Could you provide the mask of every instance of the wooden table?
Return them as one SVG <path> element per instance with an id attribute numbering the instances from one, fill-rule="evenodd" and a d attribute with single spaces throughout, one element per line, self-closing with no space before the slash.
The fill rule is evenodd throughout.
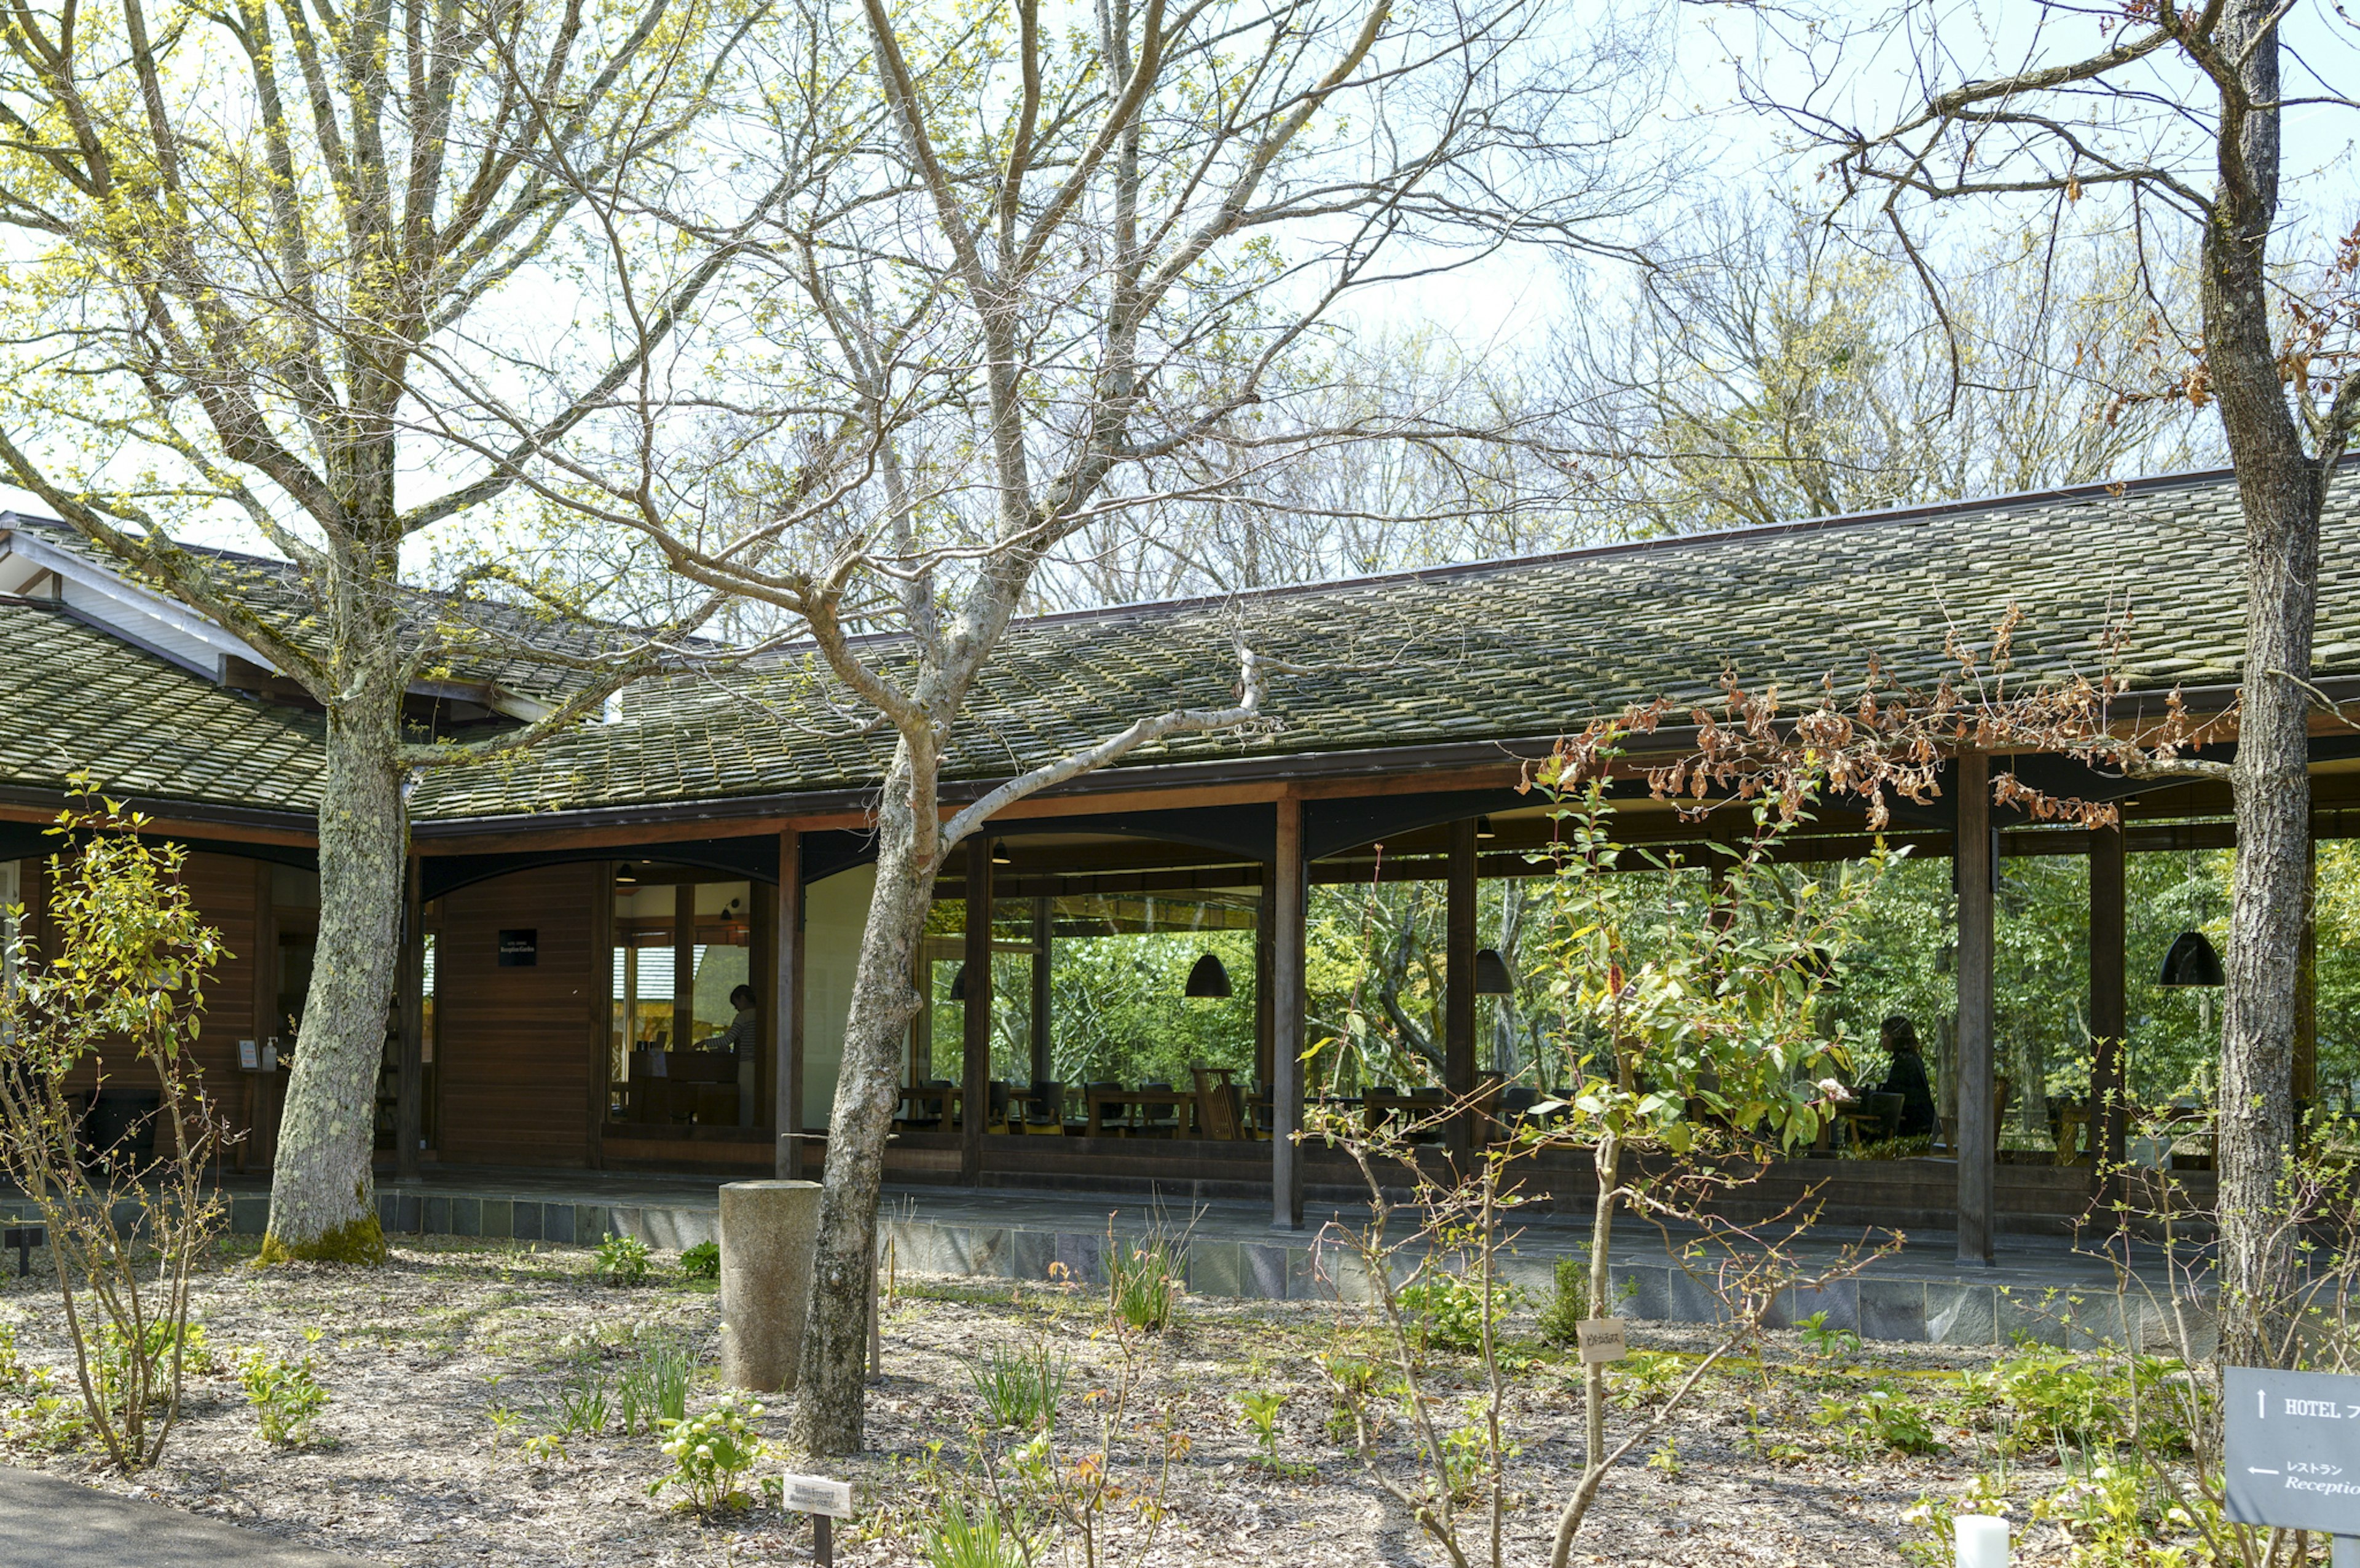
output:
<path id="1" fill-rule="evenodd" d="M 1098 1088 L 1087 1091 L 1087 1136 L 1104 1136 L 1103 1113 L 1105 1105 L 1169 1105 L 1178 1108 L 1181 1113 L 1171 1127 L 1175 1136 L 1196 1137 L 1196 1096 L 1193 1091 Z"/>

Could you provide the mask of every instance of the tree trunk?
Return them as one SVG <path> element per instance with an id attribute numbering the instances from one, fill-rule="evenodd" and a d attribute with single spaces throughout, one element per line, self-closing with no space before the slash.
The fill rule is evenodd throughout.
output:
<path id="1" fill-rule="evenodd" d="M 830 1122 L 808 1321 L 801 1349 L 792 1441 L 811 1455 L 858 1453 L 863 1436 L 869 1277 L 876 1262 L 876 1225 L 884 1152 L 897 1100 L 905 1033 L 922 1001 L 912 981 L 913 955 L 929 911 L 935 875 L 920 858 L 915 842 L 916 809 L 934 811 L 931 787 L 923 790 L 924 805 L 913 809 L 911 767 L 904 748 L 886 783 L 880 813 L 878 872 L 848 1010 L 838 1084 Z M 965 1115 L 979 1116 L 983 1107 L 969 1103 Z"/>
<path id="2" fill-rule="evenodd" d="M 2277 111 L 2244 112 L 2226 93 L 2216 209 L 2204 232 L 2202 283 L 2205 355 L 2238 482 L 2245 528 L 2246 637 L 2237 754 L 2231 767 L 2237 829 L 2218 1115 L 2221 1356 L 2223 1364 L 2270 1366 L 2283 1350 L 2283 1281 L 2292 1264 L 2281 1186 L 2292 1135 L 2291 1081 L 2310 811 L 2307 682 L 2311 666 L 2321 517 L 2327 474 L 2304 451 L 2275 356 L 2267 289 L 2267 245 L 2276 211 L 2279 155 Z M 2223 48 L 2244 57 L 2240 87 L 2249 103 L 2275 103 L 2278 97 L 2278 40 L 2267 0 L 2231 0 L 2220 27 Z"/>
<path id="3" fill-rule="evenodd" d="M 375 1263 L 385 1257 L 385 1243 L 376 1207 L 372 1171 L 376 1092 L 395 987 L 408 845 L 397 748 L 401 682 L 389 677 L 353 682 L 361 694 L 330 709 L 325 748 L 325 778 L 318 820 L 321 902 L 314 962 L 279 1135 L 263 1262 L 306 1259 Z"/>

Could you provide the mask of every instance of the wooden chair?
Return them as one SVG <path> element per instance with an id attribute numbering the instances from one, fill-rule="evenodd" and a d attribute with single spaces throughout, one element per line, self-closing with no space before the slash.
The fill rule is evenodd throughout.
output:
<path id="1" fill-rule="evenodd" d="M 1065 1085 L 1060 1082 L 1035 1083 L 1027 1099 L 1020 1128 L 1024 1134 L 1063 1136 L 1066 1130 L 1065 1109 Z"/>
<path id="2" fill-rule="evenodd" d="M 1177 1105 L 1150 1103 L 1135 1107 L 1139 1114 L 1138 1132 L 1142 1136 L 1170 1138 L 1176 1136 L 1179 1125 L 1179 1114 Z M 1174 1086 L 1167 1081 L 1149 1081 L 1139 1085 L 1142 1091 L 1169 1094 Z"/>
<path id="3" fill-rule="evenodd" d="M 1130 1107 L 1117 1101 L 1104 1100 L 1099 1102 L 1098 1132 L 1100 1136 L 1128 1137 L 1130 1130 L 1127 1122 Z M 1094 1081 L 1084 1084 L 1084 1118 L 1080 1124 L 1080 1131 L 1086 1135 L 1089 1132 L 1090 1098 L 1095 1094 L 1120 1090 L 1121 1086 L 1118 1081 Z"/>
<path id="4" fill-rule="evenodd" d="M 1241 1140 L 1244 1137 L 1241 1103 L 1229 1069 L 1192 1068 L 1199 1136 L 1218 1140 Z"/>
<path id="5" fill-rule="evenodd" d="M 1996 1077 L 1994 1083 L 1994 1108 L 1992 1121 L 1995 1138 L 2004 1124 L 2012 1092 L 2012 1083 L 2007 1077 Z M 1955 1155 L 1957 1151 L 1957 1128 L 1955 1116 L 1939 1117 L 1942 1147 Z"/>

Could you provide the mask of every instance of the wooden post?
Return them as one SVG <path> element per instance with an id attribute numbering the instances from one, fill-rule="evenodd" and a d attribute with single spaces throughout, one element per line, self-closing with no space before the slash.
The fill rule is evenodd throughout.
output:
<path id="1" fill-rule="evenodd" d="M 1298 1230 L 1304 1227 L 1304 1200 L 1300 1148 L 1295 1139 L 1303 1120 L 1306 870 L 1303 851 L 1303 810 L 1301 800 L 1288 797 L 1276 802 L 1277 824 L 1270 902 L 1273 930 L 1272 1000 L 1273 1228 Z"/>
<path id="2" fill-rule="evenodd" d="M 417 1180 L 420 1175 L 420 1146 L 422 1140 L 423 927 L 421 862 L 414 851 L 408 858 L 399 973 L 399 1026 L 396 1119 L 395 1174 L 399 1180 Z"/>
<path id="3" fill-rule="evenodd" d="M 1962 750 L 1956 762 L 1954 870 L 1956 878 L 1958 1037 L 1957 1060 L 1958 1260 L 1973 1267 L 1994 1263 L 1995 1143 L 1994 1070 L 1994 882 L 1995 865 L 1990 819 L 1989 759 L 1979 750 Z"/>
<path id="4" fill-rule="evenodd" d="M 1055 1073 L 1052 1051 L 1053 900 L 1043 895 L 1032 900 L 1032 923 L 1035 945 L 1032 962 L 1030 1026 L 1032 1083 L 1038 1084 L 1054 1080 Z M 1052 1107 L 1058 1118 L 1062 1120 L 1063 1107 Z"/>
<path id="5" fill-rule="evenodd" d="M 1254 952 L 1255 972 L 1255 1044 L 1254 1078 L 1257 1093 L 1269 1094 L 1274 1082 L 1273 1071 L 1273 1024 L 1274 909 L 1272 868 L 1266 865 L 1262 871 L 1262 883 L 1257 900 Z"/>
<path id="6" fill-rule="evenodd" d="M 672 1017 L 669 1033 L 669 1048 L 674 1052 L 686 1051 L 694 1041 L 694 942 L 696 884 L 687 882 L 674 884 Z"/>
<path id="7" fill-rule="evenodd" d="M 2108 1200 L 2119 1192 L 2119 1181 L 2109 1179 L 2108 1172 L 2119 1172 L 2125 1152 L 2128 1094 L 2124 1051 L 2126 1029 L 2126 963 L 2125 841 L 2120 824 L 2091 833 L 2089 858 L 2089 1013 L 2092 1049 L 2089 1137 L 2093 1153 L 2093 1195 Z"/>
<path id="8" fill-rule="evenodd" d="M 1446 885 L 1445 1089 L 1454 1103 L 1472 1094 L 1475 1083 L 1475 996 L 1474 964 L 1477 947 L 1478 889 L 1476 823 L 1469 818 L 1449 824 Z M 1448 1145 L 1452 1157 L 1464 1160 L 1472 1146 L 1472 1115 L 1454 1116 L 1448 1129 Z"/>
<path id="9" fill-rule="evenodd" d="M 2315 1105 L 2318 1097 L 2316 1062 L 2317 1035 L 2316 1005 L 2317 936 L 2316 928 L 2316 833 L 2306 834 L 2306 851 L 2301 898 L 2302 904 L 2296 989 L 2291 1093 L 2297 1122 L 2297 1139 L 2303 1138 L 2300 1120 Z"/>
<path id="10" fill-rule="evenodd" d="M 803 1088 L 803 922 L 799 830 L 788 826 L 779 833 L 779 878 L 774 892 L 773 943 L 774 1001 L 770 1032 L 773 1058 L 774 1172 L 779 1180 L 801 1180 Z"/>
<path id="11" fill-rule="evenodd" d="M 960 1181 L 977 1185 L 981 1172 L 984 1128 L 989 1110 L 992 999 L 991 923 L 993 868 L 989 836 L 978 830 L 967 843 L 963 1085 L 960 1124 Z"/>

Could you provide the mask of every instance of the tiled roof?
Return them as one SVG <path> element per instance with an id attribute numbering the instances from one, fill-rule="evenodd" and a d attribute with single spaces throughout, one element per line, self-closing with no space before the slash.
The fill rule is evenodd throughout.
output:
<path id="1" fill-rule="evenodd" d="M 1132 753 L 1123 766 L 1550 735 L 1628 702 L 1715 696 L 1724 668 L 1749 683 L 1814 689 L 1826 673 L 1858 680 L 1874 659 L 1903 682 L 1927 685 L 1950 672 L 1945 632 L 1982 643 L 2012 601 L 2026 614 L 2016 641 L 2016 669 L 2030 675 L 2098 670 L 2108 625 L 2128 615 L 2125 673 L 2138 686 L 2233 684 L 2242 640 L 2242 524 L 2234 483 L 2207 475 L 1661 541 L 1207 601 L 1145 605 L 1019 623 L 968 703 L 946 777 L 991 778 L 1065 753 L 1157 710 L 1229 701 L 1235 682 L 1232 628 L 1242 628 L 1264 653 L 1312 670 L 1275 682 L 1268 709 L 1284 725 L 1276 734 L 1182 735 Z M 855 788 L 874 781 L 890 748 L 890 732 L 855 733 L 854 706 L 808 656 L 730 678 L 671 679 L 631 690 L 620 722 L 563 737 L 498 773 L 442 774 L 421 792 L 421 813 L 444 817 Z M 2322 550 L 2318 668 L 2322 676 L 2360 674 L 2360 486 L 2338 485 Z"/>
<path id="2" fill-rule="evenodd" d="M 1122 767 L 1544 736 L 1633 701 L 1712 697 L 1725 668 L 1750 683 L 1813 689 L 1826 672 L 1857 680 L 1874 658 L 1903 681 L 1926 684 L 1946 673 L 1945 631 L 1981 642 L 2012 601 L 2024 612 L 2016 667 L 2029 675 L 2096 669 L 2109 621 L 2127 612 L 2126 672 L 2137 686 L 2231 684 L 2241 643 L 2242 528 L 2234 484 L 2217 474 L 1671 540 L 1205 601 L 1152 604 L 1018 623 L 968 703 L 947 773 L 955 779 L 1000 777 L 1110 734 L 1142 713 L 1231 699 L 1233 631 L 1310 672 L 1276 681 L 1268 709 L 1283 726 L 1273 734 L 1178 736 L 1132 754 Z M 617 722 L 585 726 L 497 767 L 436 771 L 412 802 L 421 820 L 698 801 L 872 786 L 890 746 L 890 732 L 859 733 L 856 710 L 810 657 L 790 655 L 732 675 L 676 677 L 630 689 Z M 134 761 L 141 791 L 264 804 L 311 799 L 309 722 L 211 688 L 49 612 L 14 606 L 0 614 L 8 668 L 37 671 L 39 702 L 18 704 L 0 738 L 0 785 L 56 779 L 71 757 L 114 775 Z M 2326 520 L 2317 659 L 2322 677 L 2360 676 L 2360 487 L 2341 483 Z M 106 670 L 94 689 L 73 670 Z"/>
<path id="3" fill-rule="evenodd" d="M 608 629 L 559 617 L 554 613 L 471 599 L 462 606 L 444 594 L 405 589 L 404 620 L 414 637 L 432 627 L 459 643 L 446 667 L 427 671 L 428 679 L 486 684 L 544 703 L 554 703 L 584 683 L 585 676 L 556 660 L 533 657 L 537 649 L 571 659 L 590 658 L 609 642 L 625 640 Z M 207 546 L 183 545 L 214 574 L 220 590 L 246 602 L 298 645 L 314 642 L 320 607 L 300 567 L 289 561 Z M 9 524 L 132 582 L 142 580 L 123 562 L 90 542 L 74 528 L 52 519 L 17 516 Z"/>
<path id="4" fill-rule="evenodd" d="M 61 790 L 72 771 L 87 767 L 108 792 L 155 800 L 204 802 L 308 812 L 315 807 L 321 781 L 322 721 L 317 716 L 253 700 L 126 645 L 53 604 L 0 599 L 0 785 L 49 792 Z"/>

